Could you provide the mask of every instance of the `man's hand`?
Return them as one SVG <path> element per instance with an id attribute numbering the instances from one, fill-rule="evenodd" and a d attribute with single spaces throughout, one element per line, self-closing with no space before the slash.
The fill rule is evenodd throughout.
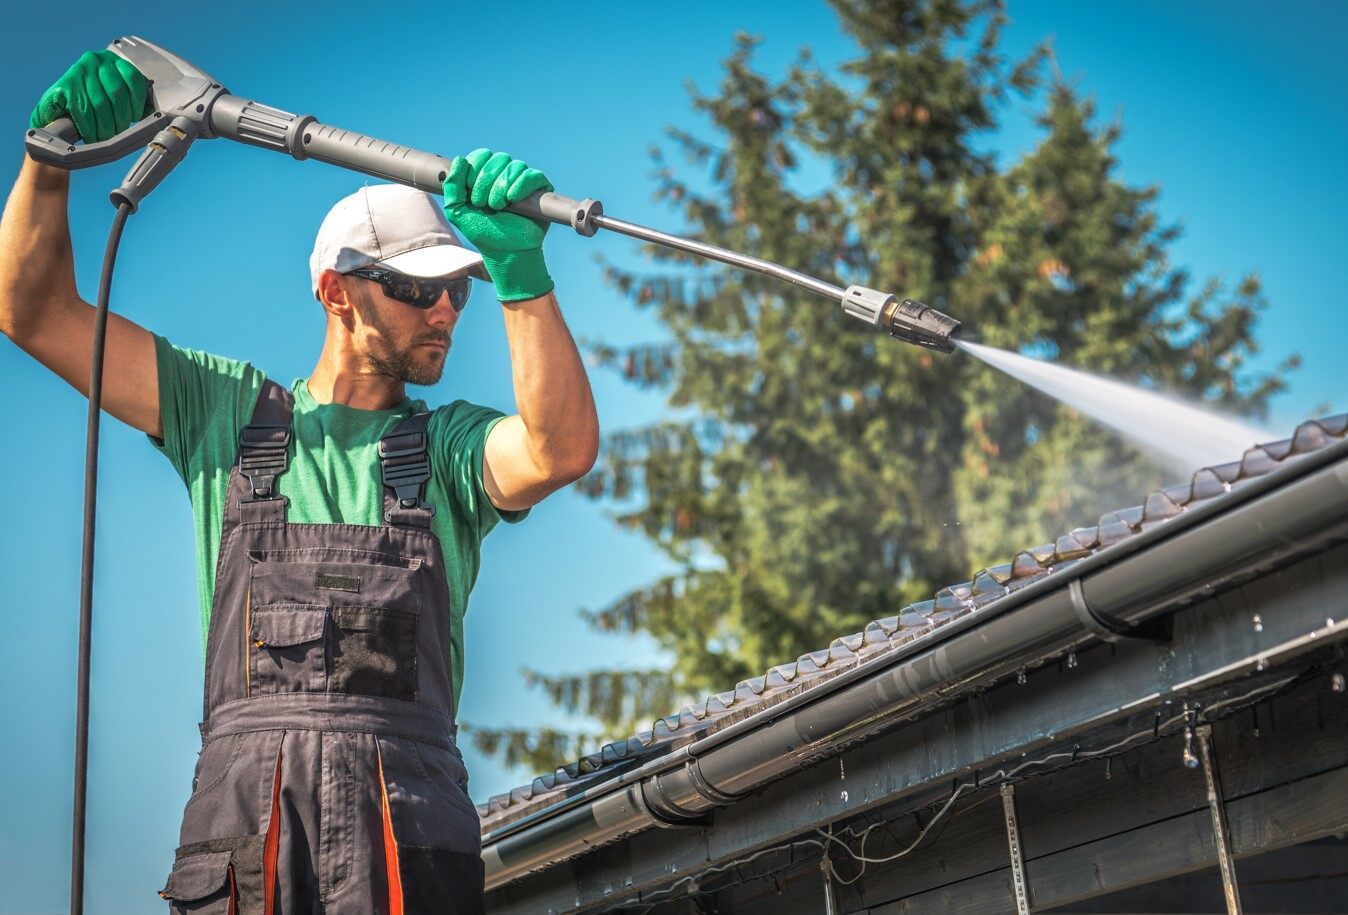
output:
<path id="1" fill-rule="evenodd" d="M 513 302 L 538 298 L 552 291 L 554 284 L 546 269 L 541 245 L 549 224 L 502 210 L 540 190 L 550 191 L 554 188 L 543 173 L 503 153 L 478 148 L 467 155 L 454 158 L 443 186 L 446 217 L 481 254 L 500 301 Z"/>
<path id="2" fill-rule="evenodd" d="M 120 133 L 147 113 L 148 84 L 143 76 L 134 66 L 109 50 L 85 52 L 55 84 L 42 94 L 30 117 L 30 127 L 41 128 L 62 117 L 70 117 L 85 142 L 105 141 Z"/>

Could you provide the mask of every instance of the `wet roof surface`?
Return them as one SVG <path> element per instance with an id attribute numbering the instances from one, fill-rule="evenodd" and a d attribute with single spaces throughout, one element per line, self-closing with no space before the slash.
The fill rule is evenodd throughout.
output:
<path id="1" fill-rule="evenodd" d="M 806 690 L 875 657 L 930 634 L 952 620 L 973 613 L 1006 594 L 1187 511 L 1194 504 L 1214 499 L 1295 459 L 1330 445 L 1348 436 L 1348 413 L 1301 423 L 1291 438 L 1252 447 L 1239 460 L 1198 470 L 1187 483 L 1165 487 L 1148 495 L 1141 505 L 1105 513 L 1094 526 L 1075 529 L 1051 543 L 1022 550 L 1006 563 L 982 569 L 968 581 L 944 587 L 929 600 L 906 606 L 894 616 L 872 621 L 862 631 L 838 637 L 828 647 L 807 654 L 655 721 L 650 729 L 603 746 L 600 750 L 477 806 L 484 833 L 516 820 L 664 754 Z"/>

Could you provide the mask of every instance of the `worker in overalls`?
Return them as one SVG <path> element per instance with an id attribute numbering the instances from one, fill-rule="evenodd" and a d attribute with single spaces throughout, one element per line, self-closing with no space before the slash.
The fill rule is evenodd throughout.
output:
<path id="1" fill-rule="evenodd" d="M 560 313 L 541 250 L 546 226 L 500 209 L 549 185 L 541 173 L 501 154 L 481 150 L 453 160 L 441 200 L 397 185 L 367 185 L 332 208 L 319 229 L 310 264 L 313 293 L 326 314 L 326 336 L 313 374 L 283 387 L 246 362 L 179 348 L 114 313 L 109 319 L 103 406 L 109 413 L 147 433 L 185 481 L 193 503 L 206 655 L 203 740 L 174 862 L 161 894 L 173 911 L 249 915 L 475 912 L 484 904 L 479 824 L 455 736 L 455 709 L 463 678 L 463 611 L 478 569 L 480 541 L 499 520 L 517 521 L 531 505 L 587 472 L 597 455 L 597 418 L 584 368 Z M 94 312 L 77 294 L 67 220 L 68 173 L 26 160 L 0 223 L 0 330 L 87 396 Z M 441 376 L 472 277 L 489 278 L 503 307 L 519 414 L 510 416 L 460 400 L 432 410 L 405 395 L 405 384 L 433 385 Z M 34 124 L 70 115 L 86 141 L 107 139 L 145 113 L 146 81 L 128 64 L 107 51 L 86 54 L 37 104 Z M 451 223 L 478 249 L 462 247 Z"/>

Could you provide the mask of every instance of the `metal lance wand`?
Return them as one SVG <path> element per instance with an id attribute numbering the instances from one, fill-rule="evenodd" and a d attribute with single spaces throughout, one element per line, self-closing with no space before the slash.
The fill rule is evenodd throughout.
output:
<path id="1" fill-rule="evenodd" d="M 27 133 L 26 147 L 33 159 L 71 170 L 109 162 L 145 147 L 145 151 L 121 187 L 111 193 L 114 204 L 128 203 L 132 210 L 182 158 L 194 139 L 226 138 L 288 154 L 296 159 L 314 159 L 440 195 L 451 162 L 446 158 L 321 123 L 312 115 L 297 115 L 228 93 L 221 83 L 170 52 L 140 38 L 129 36 L 115 40 L 108 48 L 135 66 L 149 81 L 154 112 L 120 135 L 101 142 L 76 146 L 74 127 L 67 119 Z M 571 227 L 584 237 L 606 230 L 783 280 L 839 302 L 846 313 L 907 342 L 948 353 L 954 350 L 952 338 L 961 327 L 960 322 L 922 303 L 859 285 L 843 288 L 771 262 L 606 215 L 601 202 L 590 198 L 578 200 L 557 193 L 539 192 L 507 210 Z"/>

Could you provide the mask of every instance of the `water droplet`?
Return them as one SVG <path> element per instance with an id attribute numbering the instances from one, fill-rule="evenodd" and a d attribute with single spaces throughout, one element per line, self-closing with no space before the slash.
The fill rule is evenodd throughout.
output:
<path id="1" fill-rule="evenodd" d="M 1348 686 L 1345 681 L 1345 676 L 1341 673 L 1334 673 L 1331 678 L 1331 688 L 1333 692 L 1339 693 L 1343 693 Z"/>
<path id="2" fill-rule="evenodd" d="M 1256 671 L 1262 672 L 1268 667 L 1268 663 L 1266 658 L 1261 657 L 1257 659 L 1255 667 Z"/>
<path id="3" fill-rule="evenodd" d="M 1026 672 L 1022 670 L 1017 673 L 1017 683 L 1020 685 L 1025 685 L 1027 681 L 1027 677 Z"/>
<path id="4" fill-rule="evenodd" d="M 1192 769 L 1198 767 L 1199 761 L 1193 750 L 1193 745 L 1194 733 L 1192 727 L 1186 727 L 1184 734 L 1184 742 L 1182 759 L 1185 767 Z"/>
<path id="5" fill-rule="evenodd" d="M 1075 652 L 1069 652 L 1067 658 L 1067 666 L 1070 670 L 1076 668 L 1078 663 Z"/>
<path id="6" fill-rule="evenodd" d="M 1261 617 L 1259 614 L 1255 614 L 1252 620 L 1255 632 L 1263 632 L 1263 625 Z"/>
<path id="7" fill-rule="evenodd" d="M 840 800 L 845 804 L 849 801 L 849 796 L 848 791 L 844 790 L 840 794 Z"/>

